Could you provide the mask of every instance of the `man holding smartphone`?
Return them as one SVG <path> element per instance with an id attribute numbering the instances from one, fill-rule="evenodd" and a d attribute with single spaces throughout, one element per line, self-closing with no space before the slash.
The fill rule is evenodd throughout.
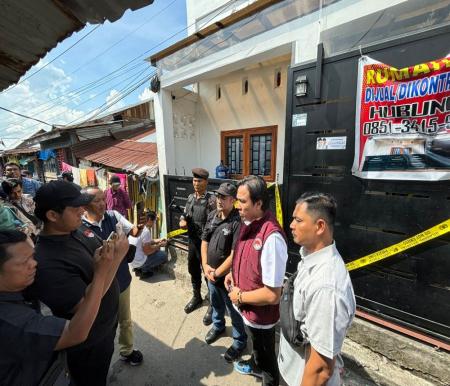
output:
<path id="1" fill-rule="evenodd" d="M 110 236 L 111 232 L 117 232 L 120 227 L 126 235 L 137 236 L 142 232 L 143 225 L 134 226 L 122 215 L 116 211 L 106 210 L 106 205 L 105 194 L 101 189 L 95 188 L 90 188 L 86 192 L 93 197 L 92 201 L 85 207 L 86 211 L 82 217 L 85 234 L 91 231 L 101 239 L 105 240 Z M 130 303 L 130 293 L 131 275 L 129 270 L 128 263 L 133 260 L 135 247 L 133 245 L 120 265 L 116 277 L 120 288 L 118 319 L 120 332 L 119 333 L 120 359 L 128 363 L 132 366 L 136 366 L 142 363 L 143 359 L 142 352 L 133 348 L 133 333 Z"/>

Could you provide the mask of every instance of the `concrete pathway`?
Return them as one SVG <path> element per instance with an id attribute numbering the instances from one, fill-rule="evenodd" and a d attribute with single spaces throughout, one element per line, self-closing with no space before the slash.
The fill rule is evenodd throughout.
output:
<path id="1" fill-rule="evenodd" d="M 110 385 L 138 386 L 188 386 L 207 385 L 211 386 L 260 385 L 261 383 L 254 377 L 241 375 L 233 371 L 233 367 L 224 360 L 222 356 L 226 349 L 232 343 L 229 319 L 227 319 L 227 335 L 210 346 L 204 342 L 204 337 L 209 329 L 202 324 L 202 319 L 206 309 L 206 305 L 187 316 L 182 309 L 190 297 L 190 291 L 177 280 L 171 278 L 165 273 L 158 273 L 146 281 L 133 278 L 131 292 L 132 316 L 134 321 L 135 347 L 143 351 L 144 361 L 141 366 L 133 367 L 118 360 L 118 349 L 117 344 L 109 377 Z M 363 379 L 347 370 L 345 386 L 372 386 L 376 384 L 369 379 Z"/>

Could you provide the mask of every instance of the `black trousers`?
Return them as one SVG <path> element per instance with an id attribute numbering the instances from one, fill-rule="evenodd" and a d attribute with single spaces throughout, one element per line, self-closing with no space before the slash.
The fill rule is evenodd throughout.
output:
<path id="1" fill-rule="evenodd" d="M 275 351 L 275 327 L 268 329 L 260 329 L 247 326 L 253 345 L 253 349 L 252 356 L 255 363 L 262 372 L 263 378 L 263 386 L 278 386 L 280 379 L 276 352 Z"/>
<path id="2" fill-rule="evenodd" d="M 202 276 L 201 259 L 201 239 L 193 239 L 189 238 L 188 261 L 188 270 L 191 277 L 191 281 L 194 291 L 198 290 L 199 291 L 201 287 Z"/>
<path id="3" fill-rule="evenodd" d="M 71 386 L 106 386 L 107 382 L 107 377 L 111 360 L 114 350 L 114 341 L 116 329 L 115 329 L 102 340 L 87 348 L 68 350 L 67 355 L 67 361 L 71 378 Z"/>

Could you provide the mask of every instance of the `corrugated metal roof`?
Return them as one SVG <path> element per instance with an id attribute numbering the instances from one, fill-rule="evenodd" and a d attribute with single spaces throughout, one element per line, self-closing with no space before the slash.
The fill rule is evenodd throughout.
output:
<path id="1" fill-rule="evenodd" d="M 32 154 L 38 152 L 40 149 L 37 147 L 29 147 L 25 148 L 16 148 L 2 151 L 0 154 L 1 156 L 25 154 Z"/>
<path id="2" fill-rule="evenodd" d="M 135 10 L 151 4 L 155 0 L 19 0 L 1 0 L 0 5 L 0 92 L 10 85 L 17 82 L 20 78 L 31 66 L 35 64 L 49 51 L 74 32 L 81 30 L 87 23 L 96 24 L 102 23 L 106 20 L 113 22 L 120 18 L 127 9 Z"/>
<path id="3" fill-rule="evenodd" d="M 137 174 L 142 174 L 146 172 L 151 177 L 155 177 L 158 170 L 157 148 L 156 143 L 141 143 L 130 139 L 125 140 L 108 137 L 84 141 L 72 146 L 72 151 L 77 158 L 86 160 L 114 168 L 125 170 Z"/>

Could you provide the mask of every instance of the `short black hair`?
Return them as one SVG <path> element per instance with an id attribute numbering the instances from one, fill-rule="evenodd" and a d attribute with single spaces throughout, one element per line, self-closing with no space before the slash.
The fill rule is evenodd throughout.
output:
<path id="1" fill-rule="evenodd" d="M 296 204 L 298 205 L 304 203 L 307 205 L 307 212 L 308 212 L 317 219 L 320 218 L 324 220 L 328 225 L 333 232 L 334 227 L 337 209 L 337 203 L 334 197 L 329 194 L 325 193 L 315 192 L 305 192 L 297 199 Z"/>
<path id="2" fill-rule="evenodd" d="M 3 180 L 1 184 L 3 190 L 6 195 L 10 195 L 15 187 L 20 186 L 22 187 L 22 181 L 16 178 L 8 178 L 10 179 Z"/>
<path id="3" fill-rule="evenodd" d="M 238 184 L 238 188 L 242 186 L 246 186 L 249 191 L 251 201 L 254 203 L 260 199 L 262 203 L 262 210 L 264 211 L 269 208 L 269 196 L 268 192 L 267 185 L 263 178 L 259 176 L 250 175 L 241 180 Z"/>
<path id="4" fill-rule="evenodd" d="M 119 177 L 120 176 L 114 175 L 113 175 L 110 177 L 109 184 L 117 183 L 121 183 L 121 181 Z"/>
<path id="5" fill-rule="evenodd" d="M 5 164 L 5 168 L 8 166 L 15 166 L 19 168 L 20 170 L 20 165 L 18 163 L 11 161 L 12 162 L 8 162 Z"/>
<path id="6" fill-rule="evenodd" d="M 21 242 L 26 241 L 27 235 L 21 231 L 15 230 L 1 230 L 0 233 L 0 272 L 2 271 L 4 263 L 12 257 L 8 252 L 8 247 L 14 244 Z"/>
<path id="7" fill-rule="evenodd" d="M 146 212 L 146 217 L 147 221 L 150 220 L 154 221 L 157 217 L 156 213 L 157 212 L 150 210 Z"/>
<path id="8" fill-rule="evenodd" d="M 48 223 L 50 221 L 49 220 L 46 215 L 49 210 L 51 210 L 60 214 L 62 214 L 66 208 L 66 206 L 60 206 L 49 209 L 42 210 L 36 206 L 35 212 L 34 213 L 36 217 L 44 223 Z"/>

